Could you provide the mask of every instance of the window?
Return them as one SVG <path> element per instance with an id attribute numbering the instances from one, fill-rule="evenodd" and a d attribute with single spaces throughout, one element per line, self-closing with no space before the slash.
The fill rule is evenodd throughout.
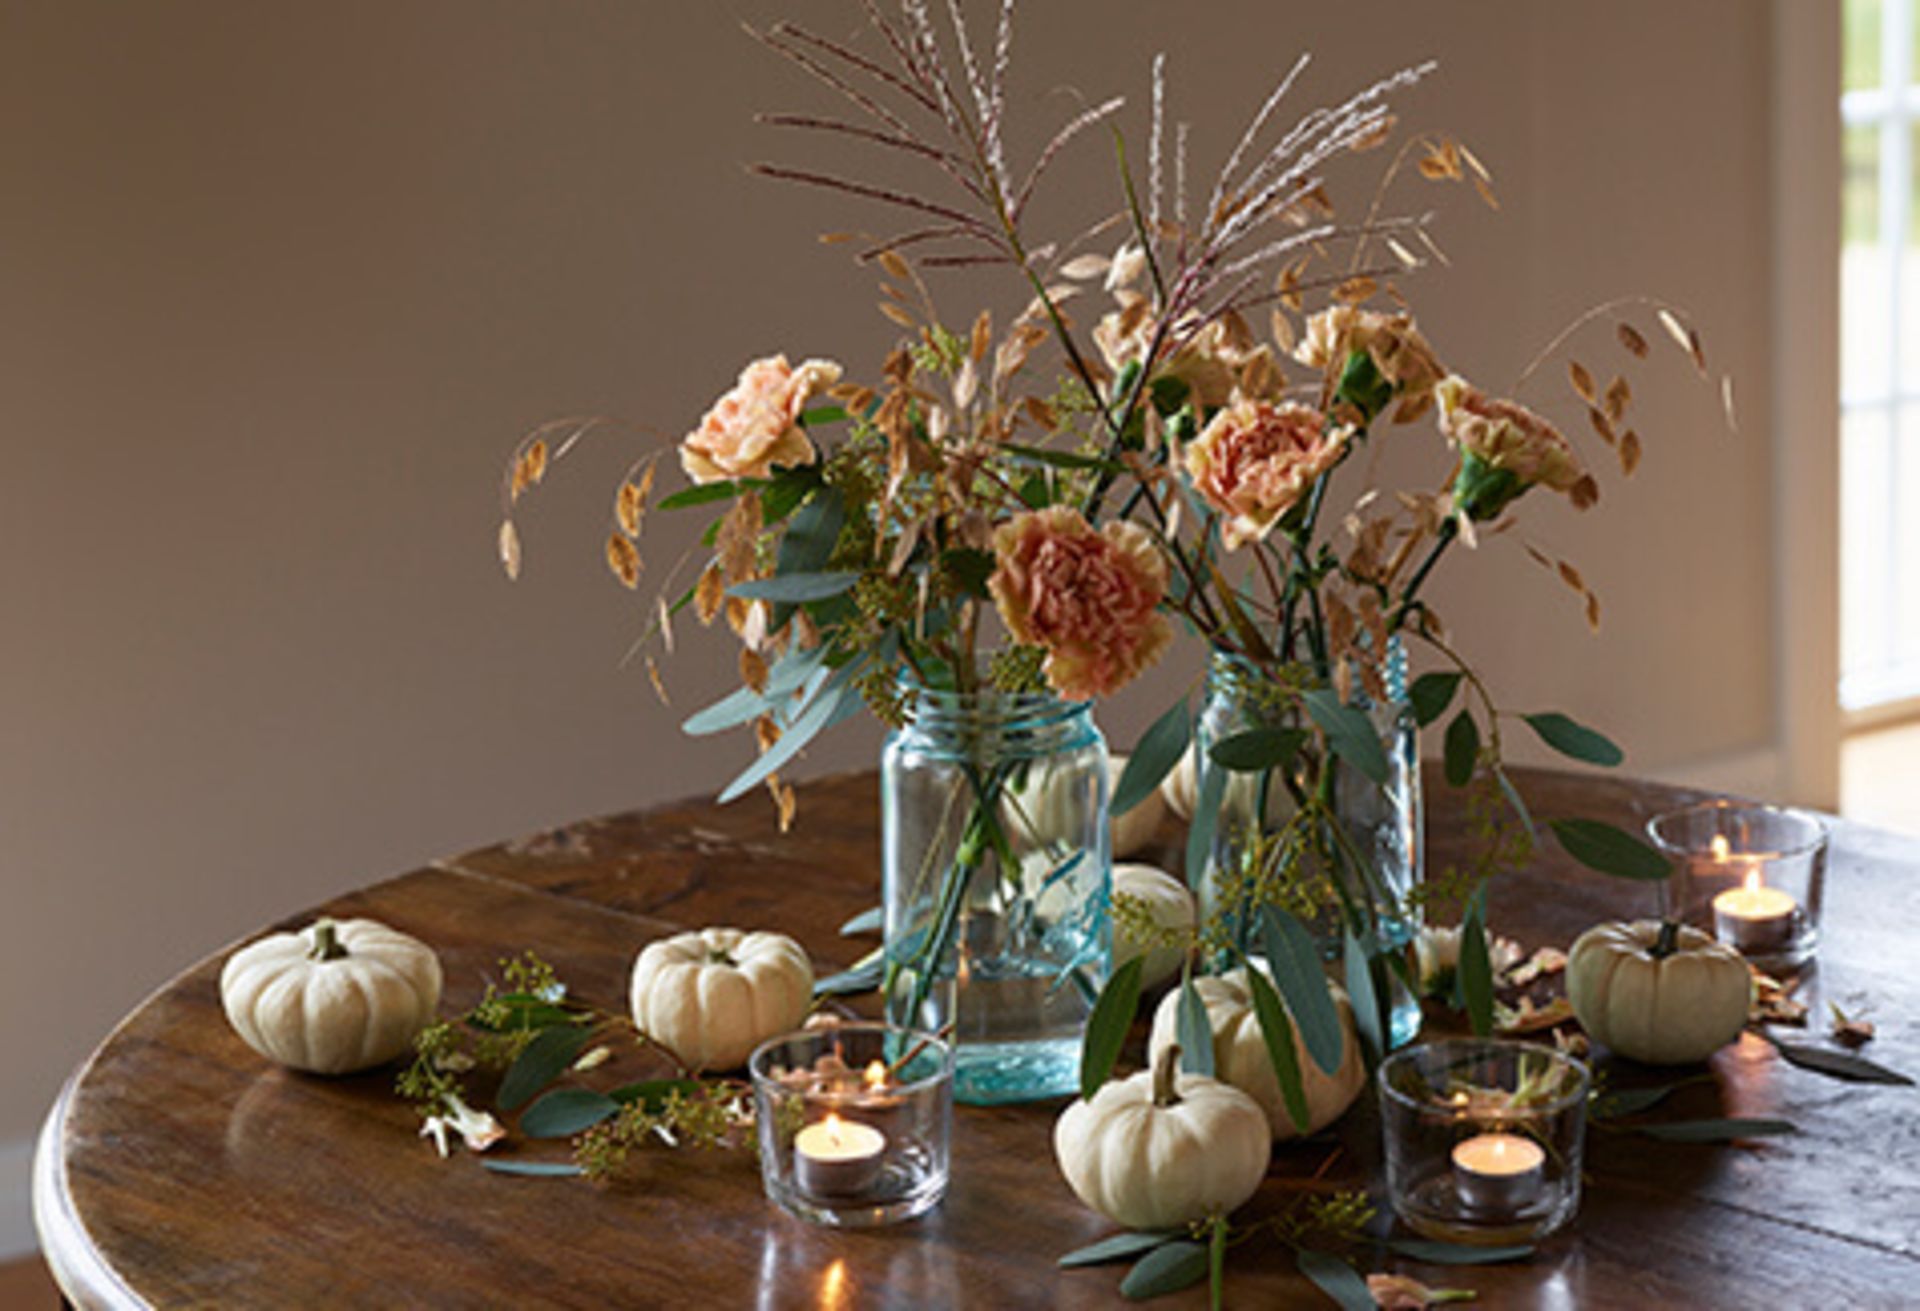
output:
<path id="1" fill-rule="evenodd" d="M 1920 176 L 1920 95 L 1915 0 L 1845 0 L 1842 71 L 1842 226 L 1841 255 L 1842 579 L 1841 702 L 1853 711 L 1920 698 L 1920 207 L 1914 200 Z"/>

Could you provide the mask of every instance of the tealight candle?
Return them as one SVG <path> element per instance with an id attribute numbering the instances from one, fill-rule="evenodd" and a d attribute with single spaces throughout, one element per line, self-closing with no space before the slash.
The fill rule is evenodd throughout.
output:
<path id="1" fill-rule="evenodd" d="M 1451 1158 L 1456 1187 L 1463 1203 L 1472 1211 L 1488 1214 L 1515 1214 L 1538 1197 L 1544 1178 L 1545 1152 L 1536 1142 L 1516 1134 L 1486 1133 L 1461 1141 L 1452 1149 Z"/>
<path id="2" fill-rule="evenodd" d="M 1762 884 L 1758 870 L 1752 870 L 1746 876 L 1743 886 L 1722 891 L 1712 898 L 1716 938 L 1744 952 L 1765 952 L 1783 949 L 1791 943 L 1797 930 L 1799 903 L 1785 890 Z"/>
<path id="3" fill-rule="evenodd" d="M 868 1193 L 880 1175 L 887 1142 L 885 1134 L 869 1124 L 845 1119 L 830 1113 L 822 1121 L 802 1127 L 794 1139 L 795 1175 L 803 1192 L 818 1197 L 846 1198 Z"/>

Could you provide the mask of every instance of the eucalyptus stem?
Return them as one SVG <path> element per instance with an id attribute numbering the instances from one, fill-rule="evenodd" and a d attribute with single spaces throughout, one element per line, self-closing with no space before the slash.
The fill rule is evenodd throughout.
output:
<path id="1" fill-rule="evenodd" d="M 1448 517 L 1437 531 L 1435 541 L 1411 578 L 1400 602 L 1389 619 L 1389 633 L 1398 632 L 1414 605 L 1417 594 L 1442 556 L 1458 535 L 1458 523 L 1456 518 Z"/>

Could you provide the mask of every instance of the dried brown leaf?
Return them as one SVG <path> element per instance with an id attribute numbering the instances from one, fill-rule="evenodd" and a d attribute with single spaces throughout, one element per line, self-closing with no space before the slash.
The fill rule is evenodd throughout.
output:
<path id="1" fill-rule="evenodd" d="M 697 581 L 694 593 L 694 603 L 697 616 L 703 625 L 710 625 L 724 604 L 726 583 L 722 568 L 716 560 L 704 570 Z"/>
<path id="2" fill-rule="evenodd" d="M 1593 632 L 1599 632 L 1601 627 L 1601 608 L 1598 596 L 1590 592 L 1586 595 L 1585 612 L 1585 617 L 1589 627 Z"/>
<path id="3" fill-rule="evenodd" d="M 1575 509 L 1584 511 L 1597 503 L 1599 496 L 1599 487 L 1592 475 L 1583 475 L 1568 492 L 1570 501 Z"/>
<path id="4" fill-rule="evenodd" d="M 900 307 L 884 300 L 878 303 L 878 309 L 886 317 L 897 325 L 913 331 L 918 325 L 912 315 Z"/>
<path id="5" fill-rule="evenodd" d="M 1609 418 L 1600 410 L 1590 406 L 1587 413 L 1594 430 L 1607 445 L 1612 446 L 1617 444 L 1618 436 Z"/>
<path id="6" fill-rule="evenodd" d="M 970 334 L 969 356 L 976 364 L 983 361 L 992 345 L 992 324 L 990 310 L 982 309 L 976 318 Z"/>
<path id="7" fill-rule="evenodd" d="M 1610 421 L 1617 424 L 1624 415 L 1632 399 L 1631 389 L 1624 376 L 1615 376 L 1608 386 L 1603 399 L 1603 405 Z"/>
<path id="8" fill-rule="evenodd" d="M 1088 280 L 1104 276 L 1110 268 L 1112 261 L 1107 255 L 1095 253 L 1087 253 L 1076 257 L 1068 262 L 1057 271 L 1059 276 L 1078 281 Z"/>
<path id="9" fill-rule="evenodd" d="M 624 586 L 630 589 L 637 587 L 642 567 L 642 561 L 636 546 L 625 536 L 617 531 L 609 535 L 606 546 L 606 556 L 609 567 Z"/>
<path id="10" fill-rule="evenodd" d="M 631 538 L 637 538 L 644 506 L 644 495 L 637 483 L 629 481 L 621 483 L 616 496 L 615 507 L 615 517 L 621 531 Z"/>
<path id="11" fill-rule="evenodd" d="M 1597 397 L 1594 380 L 1588 370 L 1578 361 L 1570 360 L 1568 366 L 1571 385 L 1580 398 L 1590 406 L 1596 405 Z"/>
<path id="12" fill-rule="evenodd" d="M 1378 291 L 1378 284 L 1374 278 L 1364 274 L 1345 279 L 1335 287 L 1332 293 L 1333 299 L 1350 304 L 1358 304 L 1370 299 Z"/>
<path id="13" fill-rule="evenodd" d="M 501 524 L 498 536 L 498 551 L 503 568 L 510 580 L 517 580 L 521 566 L 521 549 L 516 527 L 511 519 L 504 519 Z"/>
<path id="14" fill-rule="evenodd" d="M 739 654 L 738 667 L 742 683 L 758 693 L 765 688 L 768 671 L 766 660 L 754 648 L 742 646 Z"/>
<path id="15" fill-rule="evenodd" d="M 1587 589 L 1583 578 L 1577 568 L 1565 560 L 1557 562 L 1557 571 L 1561 579 L 1571 588 L 1584 595 Z"/>

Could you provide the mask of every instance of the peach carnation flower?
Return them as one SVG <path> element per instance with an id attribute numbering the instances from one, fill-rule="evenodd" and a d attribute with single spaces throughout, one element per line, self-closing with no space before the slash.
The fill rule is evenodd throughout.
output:
<path id="1" fill-rule="evenodd" d="M 1266 356 L 1265 375 L 1278 385 L 1284 377 L 1266 346 L 1253 343 L 1242 325 L 1224 318 L 1211 320 L 1193 330 L 1191 320 L 1171 337 L 1186 337 L 1176 349 L 1161 357 L 1153 376 L 1175 378 L 1187 384 L 1191 397 L 1200 405 L 1210 409 L 1228 403 L 1256 357 Z M 1156 324 L 1152 315 L 1132 307 L 1142 299 L 1130 294 L 1123 297 L 1125 308 L 1104 315 L 1092 334 L 1109 368 L 1117 373 L 1146 356 Z"/>
<path id="2" fill-rule="evenodd" d="M 1198 437 L 1184 448 L 1185 468 L 1203 500 L 1227 517 L 1222 534 L 1228 550 L 1261 538 L 1306 494 L 1314 481 L 1337 463 L 1353 430 L 1348 424 L 1327 428 L 1325 418 L 1313 408 L 1292 402 L 1276 404 L 1264 401 L 1241 400 L 1217 412 Z"/>
<path id="3" fill-rule="evenodd" d="M 1294 353 L 1300 363 L 1323 370 L 1331 360 L 1343 363 L 1354 350 L 1367 351 L 1378 373 L 1404 397 L 1418 396 L 1431 390 L 1446 373 L 1433 350 L 1415 327 L 1409 314 L 1392 315 L 1339 304 L 1307 319 L 1306 334 Z"/>
<path id="4" fill-rule="evenodd" d="M 818 454 L 797 420 L 809 400 L 838 381 L 843 369 L 835 362 L 810 358 L 795 371 L 782 354 L 753 361 L 741 373 L 735 387 L 717 400 L 698 427 L 680 443 L 681 465 L 692 480 L 699 484 L 743 477 L 766 477 L 776 464 L 789 467 L 814 463 Z"/>
<path id="5" fill-rule="evenodd" d="M 1073 507 L 1057 506 L 1021 514 L 996 530 L 993 543 L 998 566 L 988 582 L 1000 615 L 1016 641 L 1045 647 L 1047 681 L 1063 696 L 1077 701 L 1111 694 L 1157 660 L 1172 640 L 1171 625 L 1155 611 L 1167 588 L 1167 564 L 1147 532 L 1136 524 L 1116 521 L 1097 532 Z"/>
<path id="6" fill-rule="evenodd" d="M 1490 519 L 1526 489 L 1538 484 L 1568 494 L 1577 508 L 1584 508 L 1597 499 L 1597 486 L 1583 470 L 1568 441 L 1549 421 L 1513 402 L 1490 397 L 1457 375 L 1449 375 L 1434 388 L 1440 409 L 1440 431 L 1468 457 L 1456 485 L 1455 500 L 1472 519 Z M 1510 474 L 1509 487 L 1489 489 L 1484 485 L 1492 473 Z"/>

